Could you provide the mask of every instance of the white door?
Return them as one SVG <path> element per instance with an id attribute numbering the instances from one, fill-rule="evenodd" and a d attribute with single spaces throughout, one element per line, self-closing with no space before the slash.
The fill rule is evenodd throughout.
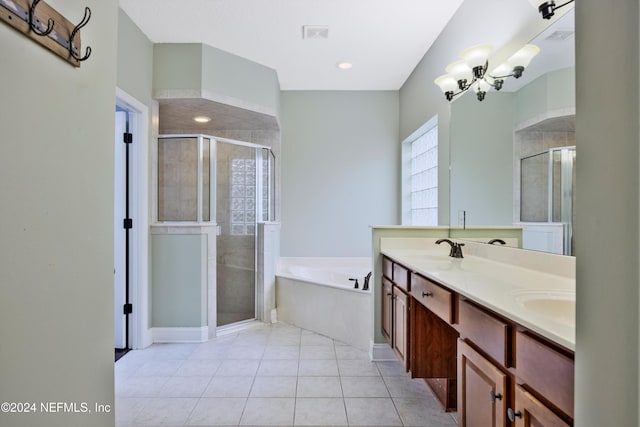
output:
<path id="1" fill-rule="evenodd" d="M 126 195 L 125 188 L 125 145 L 123 142 L 123 135 L 126 131 L 126 112 L 116 112 L 114 176 L 114 293 L 114 347 L 118 349 L 124 349 L 126 345 L 126 321 L 124 311 L 124 305 L 126 301 L 125 288 L 126 271 L 125 230 L 123 226 L 123 221 L 126 216 L 125 205 L 125 199 Z"/>

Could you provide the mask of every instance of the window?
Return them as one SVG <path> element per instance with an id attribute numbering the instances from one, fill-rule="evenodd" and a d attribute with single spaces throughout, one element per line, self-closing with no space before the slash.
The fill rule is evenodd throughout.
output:
<path id="1" fill-rule="evenodd" d="M 405 184 L 405 206 L 403 207 L 404 219 L 403 223 L 412 225 L 433 226 L 438 225 L 438 130 L 436 120 L 431 120 L 419 130 L 423 131 L 426 127 L 426 132 L 418 132 L 419 136 L 415 138 L 409 138 L 403 151 L 405 160 L 404 165 L 407 170 L 403 171 Z"/>

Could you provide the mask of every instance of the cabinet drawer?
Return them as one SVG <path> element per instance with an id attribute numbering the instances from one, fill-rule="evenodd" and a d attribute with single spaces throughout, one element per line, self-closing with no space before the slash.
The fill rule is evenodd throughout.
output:
<path id="1" fill-rule="evenodd" d="M 453 298 L 453 293 L 442 287 L 419 275 L 411 273 L 411 294 L 415 300 L 423 305 L 447 323 L 453 323 L 453 312 L 452 308 Z"/>
<path id="2" fill-rule="evenodd" d="M 517 382 L 526 385 L 543 396 L 571 418 L 573 418 L 574 398 L 574 361 L 570 356 L 550 346 L 526 332 L 518 331 L 516 337 L 516 370 Z"/>
<path id="3" fill-rule="evenodd" d="M 462 337 L 468 339 L 474 343 L 499 363 L 506 367 L 511 367 L 510 348 L 510 330 L 511 326 L 500 319 L 488 313 L 465 300 L 460 299 L 458 316 L 459 330 Z"/>
<path id="4" fill-rule="evenodd" d="M 409 270 L 403 266 L 399 264 L 394 262 L 393 265 L 393 282 L 399 287 L 403 289 L 409 293 L 410 290 Z"/>
<path id="5" fill-rule="evenodd" d="M 382 262 L 382 272 L 384 276 L 391 280 L 393 279 L 393 264 L 392 260 L 384 256 Z"/>

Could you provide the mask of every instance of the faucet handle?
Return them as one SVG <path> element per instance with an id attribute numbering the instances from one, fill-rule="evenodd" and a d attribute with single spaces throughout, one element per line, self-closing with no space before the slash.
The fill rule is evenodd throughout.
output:
<path id="1" fill-rule="evenodd" d="M 359 287 L 358 279 L 356 278 L 349 278 L 350 281 L 355 281 L 354 288 L 354 289 L 358 289 Z"/>

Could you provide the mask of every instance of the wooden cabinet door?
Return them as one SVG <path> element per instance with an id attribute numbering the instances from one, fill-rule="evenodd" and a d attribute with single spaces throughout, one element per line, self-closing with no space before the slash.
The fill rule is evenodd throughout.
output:
<path id="1" fill-rule="evenodd" d="M 382 278 L 382 302 L 381 323 L 382 321 L 381 330 L 382 334 L 390 345 L 392 345 L 392 323 L 393 293 L 392 284 L 384 275 Z"/>
<path id="2" fill-rule="evenodd" d="M 393 341 L 393 347 L 396 354 L 406 370 L 408 367 L 408 312 L 408 302 L 407 295 L 399 288 L 393 285 L 393 333 L 392 337 Z"/>
<path id="3" fill-rule="evenodd" d="M 506 403 L 508 376 L 463 341 L 458 340 L 458 414 L 460 427 L 505 427 L 507 423 L 507 407 Z"/>
<path id="4" fill-rule="evenodd" d="M 536 427 L 540 426 L 549 427 L 569 427 L 569 425 L 548 408 L 520 386 L 516 385 L 515 402 L 514 409 L 509 411 L 511 417 L 515 422 L 515 427 Z"/>

